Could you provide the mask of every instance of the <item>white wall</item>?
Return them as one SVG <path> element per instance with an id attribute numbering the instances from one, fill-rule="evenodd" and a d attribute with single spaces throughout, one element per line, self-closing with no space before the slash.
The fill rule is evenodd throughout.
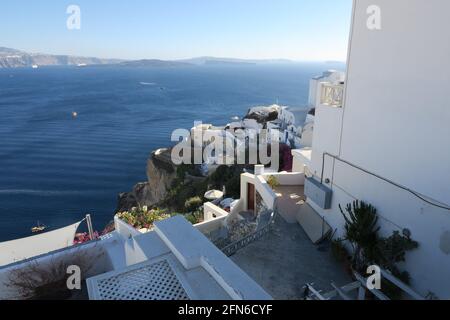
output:
<path id="1" fill-rule="evenodd" d="M 317 86 L 318 80 L 314 79 L 312 79 L 310 80 L 309 89 L 309 98 L 308 103 L 310 107 L 314 107 L 316 104 L 317 90 Z"/>
<path id="2" fill-rule="evenodd" d="M 344 109 L 321 107 L 316 111 L 312 161 L 312 172 L 320 176 L 323 151 L 333 153 L 348 161 L 416 191 L 436 201 L 450 205 L 450 99 L 447 92 L 450 87 L 450 43 L 449 39 L 450 21 L 448 17 L 450 10 L 450 0 L 356 0 L 351 39 Z M 365 200 L 376 206 L 381 217 L 380 223 L 385 234 L 405 228 L 411 229 L 413 239 L 419 242 L 420 249 L 408 254 L 405 268 L 413 276 L 413 286 L 424 295 L 431 291 L 442 298 L 450 298 L 450 212 L 429 205 L 408 193 L 341 163 L 328 159 L 325 168 L 325 178 L 330 178 L 333 191 L 333 209 L 325 211 L 316 208 L 341 235 L 343 223 L 338 207 L 353 199 Z M 371 31 L 367 28 L 367 8 L 371 5 L 378 5 L 381 9 L 381 30 Z"/>
<path id="3" fill-rule="evenodd" d="M 138 230 L 124 221 L 122 220 L 116 215 L 114 218 L 115 229 L 119 235 L 123 237 L 124 240 L 128 239 L 141 235 L 142 233 Z"/>
<path id="4" fill-rule="evenodd" d="M 275 178 L 277 182 L 280 186 L 303 186 L 305 182 L 305 177 L 304 172 L 296 171 L 292 172 L 288 172 L 270 173 L 266 173 L 262 174 L 262 177 L 267 181 L 271 176 Z M 266 186 L 271 190 L 270 186 Z"/>
<path id="5" fill-rule="evenodd" d="M 448 16 L 450 12 L 450 0 L 357 0 L 356 10 L 349 63 L 347 94 L 342 142 L 342 155 L 347 159 L 389 177 L 398 182 L 444 203 L 450 204 L 450 153 L 449 149 L 450 135 L 450 97 L 448 91 L 450 87 L 450 20 Z M 381 7 L 382 31 L 369 31 L 366 27 L 366 8 L 373 4 L 377 4 Z"/>
<path id="6" fill-rule="evenodd" d="M 264 202 L 269 209 L 273 209 L 275 200 L 277 196 L 272 189 L 267 183 L 267 182 L 262 175 L 258 175 L 258 176 L 247 173 L 241 174 L 241 195 L 242 207 L 244 210 L 248 210 L 248 184 L 253 184 L 256 190 L 262 198 Z"/>

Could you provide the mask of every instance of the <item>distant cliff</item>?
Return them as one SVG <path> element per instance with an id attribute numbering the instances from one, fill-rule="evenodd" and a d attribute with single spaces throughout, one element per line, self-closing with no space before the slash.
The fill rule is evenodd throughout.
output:
<path id="1" fill-rule="evenodd" d="M 83 57 L 64 55 L 54 55 L 35 53 L 29 53 L 14 49 L 0 47 L 0 68 L 9 68 L 30 67 L 34 65 L 43 66 L 66 66 L 83 64 L 84 65 L 93 65 L 114 64 L 122 62 L 124 60 L 110 59 L 103 59 L 92 57 Z"/>
<path id="2" fill-rule="evenodd" d="M 60 66 L 83 65 L 112 65 L 128 67 L 170 67 L 203 66 L 221 66 L 271 64 L 290 64 L 295 62 L 287 59 L 272 59 L 266 60 L 244 59 L 229 58 L 201 57 L 179 60 L 168 60 L 150 59 L 132 60 L 106 59 L 91 57 L 85 57 L 66 55 L 54 55 L 38 53 L 30 53 L 14 49 L 4 47 L 0 47 L 0 68 L 8 68 L 31 67 L 34 65 L 41 66 Z"/>
<path id="3" fill-rule="evenodd" d="M 142 59 L 144 60 L 127 61 L 119 63 L 118 66 L 131 67 L 177 67 L 188 66 L 192 66 L 192 64 L 184 62 L 174 61 L 169 61 L 154 59 Z"/>

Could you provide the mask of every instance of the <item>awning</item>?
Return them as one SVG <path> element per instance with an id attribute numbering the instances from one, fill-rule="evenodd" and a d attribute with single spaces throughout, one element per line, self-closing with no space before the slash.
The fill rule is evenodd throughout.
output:
<path id="1" fill-rule="evenodd" d="M 0 266 L 7 265 L 34 257 L 54 251 L 72 246 L 73 244 L 76 231 L 82 221 L 81 221 L 71 225 L 60 229 L 29 237 L 5 242 L 0 243 Z"/>

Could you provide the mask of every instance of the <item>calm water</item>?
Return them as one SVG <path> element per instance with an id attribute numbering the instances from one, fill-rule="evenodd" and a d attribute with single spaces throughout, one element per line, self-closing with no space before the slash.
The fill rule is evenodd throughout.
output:
<path id="1" fill-rule="evenodd" d="M 87 212 L 92 214 L 95 228 L 101 230 L 113 217 L 118 192 L 130 191 L 134 184 L 145 179 L 146 160 L 153 149 L 170 145 L 170 133 L 177 128 L 191 128 L 195 120 L 224 125 L 235 115 L 243 116 L 250 106 L 275 103 L 278 99 L 280 104 L 301 108 L 306 105 L 310 78 L 325 70 L 337 66 L 321 64 L 301 64 L 293 66 L 248 66 L 128 69 L 113 67 L 19 69 L 0 71 L 0 242 L 30 235 L 30 229 L 38 220 L 53 228 L 61 227 L 82 219 Z M 73 120 L 71 112 L 78 112 L 78 117 Z"/>

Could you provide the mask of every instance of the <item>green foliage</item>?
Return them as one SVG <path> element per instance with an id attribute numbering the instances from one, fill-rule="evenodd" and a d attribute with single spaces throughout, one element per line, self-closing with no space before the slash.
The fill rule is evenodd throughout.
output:
<path id="1" fill-rule="evenodd" d="M 184 215 L 184 216 L 188 221 L 194 225 L 199 223 L 203 222 L 203 212 L 201 211 L 198 211 L 191 213 Z"/>
<path id="2" fill-rule="evenodd" d="M 240 177 L 244 167 L 237 165 L 229 166 L 223 165 L 218 167 L 216 171 L 209 176 L 199 181 L 185 181 L 186 174 L 195 175 L 196 167 L 191 165 L 182 165 L 177 167 L 177 177 L 174 181 L 164 200 L 159 204 L 161 206 L 180 213 L 189 213 L 197 210 L 199 206 L 186 206 L 192 198 L 199 198 L 203 200 L 204 195 L 208 190 L 215 189 L 221 190 L 224 186 L 226 190 L 226 197 L 237 199 L 240 199 Z"/>
<path id="3" fill-rule="evenodd" d="M 184 206 L 187 213 L 188 212 L 192 212 L 196 211 L 199 207 L 203 205 L 203 203 L 202 199 L 198 196 L 194 197 L 193 197 L 187 200 L 186 201 Z"/>
<path id="4" fill-rule="evenodd" d="M 356 201 L 346 206 L 346 215 L 340 206 L 340 209 L 346 222 L 345 228 L 346 232 L 346 239 L 353 245 L 353 266 L 359 273 L 365 273 L 367 266 L 371 264 L 375 264 L 390 272 L 404 283 L 409 284 L 410 278 L 409 273 L 398 269 L 397 264 L 406 260 L 406 252 L 418 248 L 419 244 L 409 237 L 401 235 L 397 230 L 388 238 L 378 237 L 379 226 L 377 227 L 378 220 L 377 216 L 377 212 L 374 207 L 363 202 Z M 392 299 L 401 299 L 402 290 L 383 278 L 382 283 L 382 291 Z M 336 252 L 341 249 L 335 248 Z"/>
<path id="5" fill-rule="evenodd" d="M 157 209 L 149 210 L 145 206 L 141 208 L 134 208 L 130 211 L 126 211 L 124 212 L 118 213 L 118 217 L 125 222 L 137 229 L 148 228 L 146 229 L 151 229 L 155 222 L 161 221 L 170 218 L 170 215 L 164 210 Z"/>
<path id="6" fill-rule="evenodd" d="M 214 188 L 218 189 L 223 186 L 223 183 L 228 180 L 232 179 L 235 171 L 233 167 L 231 167 L 224 165 L 220 165 L 210 177 L 209 180 L 210 183 Z"/>
<path id="7" fill-rule="evenodd" d="M 190 164 L 182 164 L 177 167 L 176 175 L 177 173 L 177 179 L 181 180 L 182 181 L 184 180 L 187 174 L 194 176 L 198 176 L 199 175 L 199 171 L 196 165 Z"/>
<path id="8" fill-rule="evenodd" d="M 236 174 L 233 176 L 225 182 L 224 187 L 225 185 L 226 192 L 225 197 L 230 198 L 236 199 L 240 199 L 240 174 Z"/>
<path id="9" fill-rule="evenodd" d="M 181 180 L 182 182 L 185 178 L 186 174 L 188 170 L 188 166 L 184 164 L 183 164 L 179 166 L 178 166 L 176 171 L 177 179 Z"/>
<path id="10" fill-rule="evenodd" d="M 335 259 L 340 262 L 344 262 L 348 259 L 350 255 L 349 253 L 343 244 L 343 240 L 339 238 L 331 241 L 331 252 Z"/>
<path id="11" fill-rule="evenodd" d="M 353 261 L 353 265 L 356 270 L 361 271 L 365 265 L 364 261 L 374 261 L 375 254 L 378 238 L 377 234 L 379 230 L 377 226 L 378 220 L 376 209 L 371 205 L 358 201 L 354 201 L 353 203 L 346 206 L 346 214 L 340 205 L 339 207 L 346 223 L 345 226 L 346 238 L 352 245 L 354 250 Z"/>
<path id="12" fill-rule="evenodd" d="M 276 177 L 272 175 L 268 177 L 267 182 L 272 189 L 277 188 L 275 187 L 279 186 L 279 183 Z"/>
<path id="13" fill-rule="evenodd" d="M 380 239 L 377 244 L 377 255 L 375 259 L 379 266 L 385 269 L 390 271 L 397 277 L 401 279 L 404 283 L 409 283 L 409 274 L 401 271 L 397 268 L 396 264 L 402 262 L 406 261 L 406 252 L 412 250 L 417 249 L 419 245 L 417 242 L 408 237 L 401 235 L 397 230 L 389 237 Z"/>
<path id="14" fill-rule="evenodd" d="M 168 208 L 178 212 L 185 213 L 189 212 L 185 206 L 188 200 L 194 197 L 198 197 L 202 199 L 207 190 L 208 185 L 206 178 L 205 180 L 196 182 L 185 183 L 183 182 L 179 182 L 170 189 L 167 194 L 161 205 Z"/>
<path id="15" fill-rule="evenodd" d="M 240 177 L 242 173 L 244 167 L 236 165 L 230 166 L 223 165 L 218 167 L 214 173 L 209 177 L 209 183 L 212 188 L 221 190 L 224 186 L 226 190 L 226 197 L 237 199 L 241 198 L 240 197 Z"/>

